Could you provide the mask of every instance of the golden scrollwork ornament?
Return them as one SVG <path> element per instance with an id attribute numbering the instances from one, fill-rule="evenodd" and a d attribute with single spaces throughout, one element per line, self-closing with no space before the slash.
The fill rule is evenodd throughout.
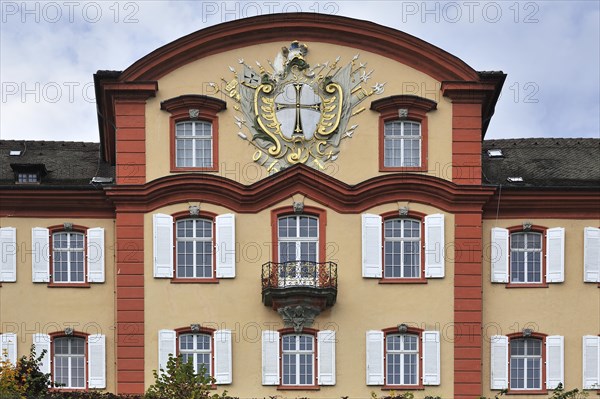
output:
<path id="1" fill-rule="evenodd" d="M 283 47 L 277 54 L 273 62 L 269 61 L 270 72 L 257 60 L 258 71 L 240 59 L 242 70 L 236 73 L 234 68 L 230 67 L 235 76 L 231 81 L 225 81 L 226 93 L 240 106 L 234 107 L 241 115 L 235 115 L 237 127 L 248 130 L 249 134 L 239 131 L 237 136 L 257 147 L 252 160 L 267 168 L 268 172 L 275 172 L 299 163 L 321 170 L 325 169 L 328 163 L 337 160 L 341 139 L 351 138 L 357 125 L 348 126 L 350 118 L 362 111 L 364 106 L 355 110 L 356 106 L 370 96 L 383 93 L 385 83 L 368 87 L 367 83 L 373 71 L 366 72 L 366 64 L 359 63 L 357 68 L 358 53 L 346 66 L 338 66 L 340 56 L 333 63 L 327 62 L 311 67 L 306 61 L 308 46 L 295 41 L 288 47 Z"/>

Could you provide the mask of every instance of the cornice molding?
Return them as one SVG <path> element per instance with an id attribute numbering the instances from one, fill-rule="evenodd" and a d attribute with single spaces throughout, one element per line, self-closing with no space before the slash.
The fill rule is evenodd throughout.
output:
<path id="1" fill-rule="evenodd" d="M 358 213 L 378 205 L 401 200 L 428 204 L 443 210 L 457 213 L 480 209 L 494 193 L 493 189 L 477 187 L 461 187 L 440 178 L 419 174 L 397 173 L 378 176 L 352 186 L 303 165 L 296 165 L 268 178 L 247 186 L 216 175 L 202 174 L 187 174 L 168 176 L 140 186 L 114 186 L 107 189 L 107 194 L 119 209 L 140 212 L 149 212 L 164 206 L 183 202 L 196 201 L 221 205 L 239 213 L 255 213 L 271 207 L 300 193 L 324 206 L 341 213 Z"/>

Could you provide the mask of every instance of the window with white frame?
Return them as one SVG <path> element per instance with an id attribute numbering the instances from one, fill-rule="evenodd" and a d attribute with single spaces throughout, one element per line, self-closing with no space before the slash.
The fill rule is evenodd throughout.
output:
<path id="1" fill-rule="evenodd" d="M 512 233 L 510 236 L 510 271 L 511 283 L 542 283 L 542 234 L 534 232 L 523 232 L 521 233 Z"/>
<path id="2" fill-rule="evenodd" d="M 366 332 L 366 367 L 367 371 L 366 380 L 366 385 L 383 385 L 391 389 L 406 387 L 412 388 L 430 385 L 440 385 L 441 366 L 440 357 L 440 331 L 423 331 L 406 326 L 400 325 L 398 327 L 381 330 L 370 330 Z"/>
<path id="3" fill-rule="evenodd" d="M 185 121 L 176 124 L 175 135 L 176 167 L 186 167 L 209 168 L 213 167 L 213 144 L 212 123 L 204 121 Z"/>
<path id="4" fill-rule="evenodd" d="M 528 333 L 525 329 L 522 334 L 518 333 L 507 336 L 498 335 L 490 337 L 491 360 L 490 381 L 492 390 L 499 390 L 508 389 L 512 392 L 527 393 L 544 393 L 548 390 L 552 390 L 564 383 L 564 337 L 559 335 L 546 336 L 540 333 Z"/>
<path id="5" fill-rule="evenodd" d="M 314 343 L 314 335 L 286 335 L 282 336 L 282 385 L 314 385 L 314 362 L 315 358 Z"/>
<path id="6" fill-rule="evenodd" d="M 286 262 L 301 261 L 316 262 L 318 258 L 318 245 L 319 239 L 318 235 L 319 223 L 318 218 L 310 216 L 301 216 L 295 215 L 291 216 L 280 217 L 278 221 L 279 255 L 279 262 L 283 263 Z"/>
<path id="7" fill-rule="evenodd" d="M 419 278 L 421 274 L 421 256 L 420 251 L 421 243 L 420 238 L 421 234 L 420 221 L 411 219 L 391 219 L 384 222 L 384 278 Z"/>
<path id="8" fill-rule="evenodd" d="M 213 224 L 212 220 L 204 219 L 186 219 L 177 221 L 176 226 L 176 260 L 177 278 L 213 278 Z"/>
<path id="9" fill-rule="evenodd" d="M 17 182 L 20 183 L 39 183 L 39 175 L 36 173 L 18 173 L 17 178 Z"/>
<path id="10" fill-rule="evenodd" d="M 214 384 L 232 384 L 232 335 L 231 330 L 214 330 L 206 328 L 200 328 L 199 332 L 192 324 L 191 328 L 185 328 L 178 330 L 158 330 L 158 370 L 161 375 L 168 369 L 168 364 L 171 357 L 176 356 L 181 357 L 183 362 L 191 362 L 194 368 L 194 372 L 198 373 L 204 368 L 206 377 L 209 375 L 215 379 Z"/>
<path id="11" fill-rule="evenodd" d="M 284 264 L 279 270 L 279 284 L 312 284 L 316 275 L 316 262 L 318 261 L 319 233 L 319 221 L 317 217 L 302 215 L 292 215 L 278 218 L 278 252 L 279 262 Z"/>
<path id="12" fill-rule="evenodd" d="M 417 167 L 421 166 L 421 124 L 417 122 L 400 120 L 386 121 L 384 127 L 384 167 Z"/>
<path id="13" fill-rule="evenodd" d="M 54 358 L 53 362 L 54 368 L 54 382 L 62 388 L 81 389 L 85 388 L 86 384 L 86 370 L 85 347 L 86 343 L 84 338 L 74 337 L 63 337 L 61 338 L 56 338 L 53 343 L 54 347 Z"/>
<path id="14" fill-rule="evenodd" d="M 335 330 L 309 331 L 305 329 L 302 334 L 296 334 L 292 331 L 281 333 L 277 331 L 262 330 L 262 385 L 296 386 L 325 385 L 336 385 L 336 365 L 335 356 L 336 334 Z"/>
<path id="15" fill-rule="evenodd" d="M 419 339 L 418 335 L 406 334 L 390 334 L 386 336 L 386 379 L 387 385 L 417 385 L 419 380 Z"/>
<path id="16" fill-rule="evenodd" d="M 184 363 L 191 362 L 194 366 L 194 371 L 198 374 L 204 366 L 205 375 L 212 375 L 211 362 L 211 355 L 212 351 L 211 346 L 212 337 L 208 334 L 184 334 L 179 336 L 179 352 Z"/>
<path id="17" fill-rule="evenodd" d="M 542 387 L 542 340 L 531 338 L 525 339 L 514 339 L 510 341 L 510 386 L 511 390 L 540 390 Z"/>
<path id="18" fill-rule="evenodd" d="M 58 283 L 85 283 L 85 263 L 84 234 L 77 232 L 59 232 L 52 235 L 52 256 L 53 262 L 52 281 Z"/>

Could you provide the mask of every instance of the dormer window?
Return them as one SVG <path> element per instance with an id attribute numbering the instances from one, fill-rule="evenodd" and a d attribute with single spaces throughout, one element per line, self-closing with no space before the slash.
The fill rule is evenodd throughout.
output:
<path id="1" fill-rule="evenodd" d="M 10 164 L 15 176 L 15 184 L 37 184 L 41 183 L 42 177 L 47 175 L 48 173 L 44 164 Z"/>
<path id="2" fill-rule="evenodd" d="M 17 183 L 26 184 L 34 183 L 38 183 L 40 182 L 39 175 L 36 173 L 18 173 L 17 176 Z"/>

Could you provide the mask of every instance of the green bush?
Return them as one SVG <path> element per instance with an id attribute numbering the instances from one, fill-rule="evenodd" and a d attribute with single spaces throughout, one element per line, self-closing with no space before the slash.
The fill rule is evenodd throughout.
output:
<path id="1" fill-rule="evenodd" d="M 215 379 L 206 373 L 204 366 L 197 375 L 194 371 L 194 365 L 190 362 L 183 362 L 182 357 L 177 357 L 169 356 L 166 369 L 160 369 L 160 375 L 155 369 L 154 373 L 155 383 L 150 387 L 146 393 L 145 399 L 170 399 L 174 398 L 183 399 L 222 399 L 226 398 L 226 391 L 221 395 L 211 393 Z"/>

